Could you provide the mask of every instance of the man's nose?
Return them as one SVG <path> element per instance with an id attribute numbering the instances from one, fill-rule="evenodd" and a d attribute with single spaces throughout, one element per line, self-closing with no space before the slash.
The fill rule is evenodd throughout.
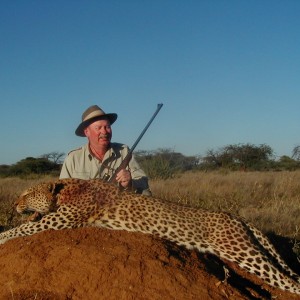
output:
<path id="1" fill-rule="evenodd" d="M 106 128 L 104 126 L 102 129 L 101 127 L 100 133 L 102 134 L 106 134 L 108 132 Z"/>

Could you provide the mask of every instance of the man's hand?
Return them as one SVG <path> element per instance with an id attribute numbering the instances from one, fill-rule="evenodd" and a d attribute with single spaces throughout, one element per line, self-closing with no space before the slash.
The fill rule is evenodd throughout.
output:
<path id="1" fill-rule="evenodd" d="M 132 180 L 130 171 L 123 169 L 117 174 L 116 179 L 117 181 L 122 187 L 127 188 L 131 186 L 131 184 Z"/>

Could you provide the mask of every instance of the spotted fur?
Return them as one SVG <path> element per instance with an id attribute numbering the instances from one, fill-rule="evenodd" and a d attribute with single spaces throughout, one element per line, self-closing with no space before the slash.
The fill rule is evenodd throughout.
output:
<path id="1" fill-rule="evenodd" d="M 121 191 L 116 187 L 99 180 L 93 180 L 65 179 L 50 183 L 43 183 L 30 188 L 21 195 L 17 202 L 17 211 L 22 212 L 27 210 L 38 211 L 46 214 L 39 222 L 27 223 L 0 234 L 0 243 L 21 236 L 31 235 L 44 230 L 53 229 L 57 230 L 69 228 L 76 228 L 86 226 L 95 226 L 118 230 L 133 231 L 156 235 L 164 239 L 170 240 L 189 249 L 196 249 L 202 253 L 210 253 L 218 257 L 225 262 L 233 263 L 242 269 L 256 275 L 270 285 L 300 295 L 300 277 L 289 268 L 266 237 L 257 229 L 241 219 L 233 217 L 227 213 L 210 211 L 183 206 L 158 199 Z"/>

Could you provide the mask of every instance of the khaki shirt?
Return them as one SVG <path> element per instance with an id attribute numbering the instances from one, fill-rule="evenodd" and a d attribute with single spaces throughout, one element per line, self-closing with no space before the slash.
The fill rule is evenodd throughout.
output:
<path id="1" fill-rule="evenodd" d="M 60 175 L 59 179 L 70 178 L 75 178 L 88 180 L 89 179 L 103 178 L 107 173 L 110 177 L 118 167 L 129 152 L 128 146 L 117 143 L 111 143 L 111 146 L 105 154 L 103 161 L 100 161 L 92 155 L 89 149 L 89 143 L 75 150 L 71 151 L 65 159 Z M 148 184 L 148 178 L 135 159 L 133 155 L 127 168 L 131 173 L 133 189 L 138 193 L 142 193 L 146 195 L 151 195 L 151 193 Z"/>

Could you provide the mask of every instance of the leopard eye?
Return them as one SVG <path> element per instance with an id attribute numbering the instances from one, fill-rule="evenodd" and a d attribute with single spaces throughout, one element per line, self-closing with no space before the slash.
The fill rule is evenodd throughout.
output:
<path id="1" fill-rule="evenodd" d="M 53 195 L 53 192 L 55 188 L 55 184 L 53 183 L 49 183 L 47 187 L 47 188 Z"/>

